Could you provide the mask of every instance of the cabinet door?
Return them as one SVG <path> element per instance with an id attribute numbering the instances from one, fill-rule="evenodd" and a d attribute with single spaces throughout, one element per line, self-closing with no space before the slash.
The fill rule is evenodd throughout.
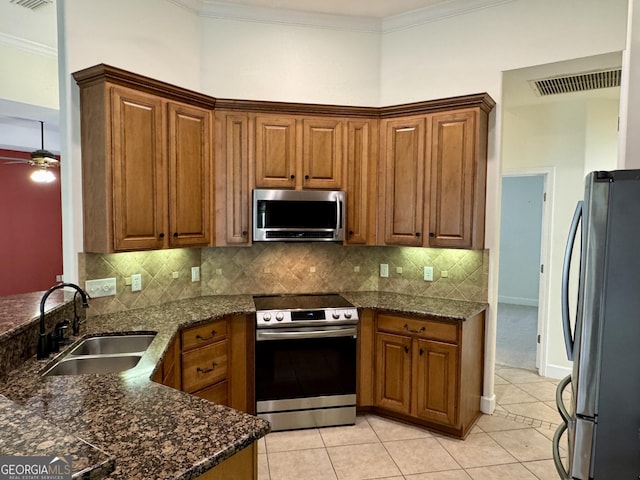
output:
<path id="1" fill-rule="evenodd" d="M 386 244 L 422 246 L 425 174 L 425 157 L 424 153 L 425 117 L 415 117 L 407 119 L 389 120 L 382 121 L 382 149 L 385 184 L 384 202 L 385 200 L 384 240 Z"/>
<path id="2" fill-rule="evenodd" d="M 296 184 L 296 122 L 294 117 L 287 117 L 257 116 L 256 121 L 255 143 L 256 173 L 255 185 L 259 188 L 294 188 Z"/>
<path id="3" fill-rule="evenodd" d="M 416 339 L 414 354 L 414 394 L 412 415 L 428 420 L 456 427 L 457 421 L 457 369 L 458 347 L 455 345 L 420 339 Z"/>
<path id="4" fill-rule="evenodd" d="M 304 188 L 342 189 L 343 121 L 334 119 L 314 118 L 303 119 L 303 141 L 302 184 Z"/>
<path id="5" fill-rule="evenodd" d="M 476 114 L 473 110 L 456 113 L 446 113 L 433 115 L 431 121 L 431 193 L 429 247 L 446 247 L 471 248 L 474 223 L 474 205 L 476 182 L 476 154 L 475 150 L 476 140 Z"/>
<path id="6" fill-rule="evenodd" d="M 375 180 L 376 171 L 372 149 L 373 121 L 364 121 L 348 121 L 346 125 L 347 131 L 346 166 L 346 209 L 347 231 L 346 243 L 354 245 L 372 243 L 371 235 L 375 230 L 375 203 L 377 196 L 369 187 Z"/>
<path id="7" fill-rule="evenodd" d="M 249 244 L 250 207 L 251 195 L 249 169 L 248 115 L 226 115 L 225 122 L 224 155 L 226 175 L 226 200 L 223 214 L 226 218 L 226 245 Z"/>
<path id="8" fill-rule="evenodd" d="M 163 103 L 160 98 L 122 87 L 112 87 L 111 94 L 112 121 L 113 189 L 113 199 L 114 251 L 154 249 L 162 248 L 165 242 L 166 228 L 166 180 L 164 158 L 164 146 Z"/>
<path id="9" fill-rule="evenodd" d="M 211 228 L 210 210 L 211 158 L 211 111 L 199 108 L 175 103 L 168 103 L 169 131 L 169 193 L 170 245 L 175 247 L 196 246 L 205 246 L 209 244 Z"/>
<path id="10" fill-rule="evenodd" d="M 376 406 L 403 413 L 410 413 L 411 373 L 411 337 L 386 334 L 376 334 L 376 341 Z"/>

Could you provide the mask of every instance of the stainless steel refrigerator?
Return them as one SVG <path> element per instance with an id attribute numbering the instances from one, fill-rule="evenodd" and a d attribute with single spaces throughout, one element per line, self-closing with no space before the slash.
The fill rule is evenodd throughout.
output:
<path id="1" fill-rule="evenodd" d="M 555 401 L 564 420 L 554 435 L 554 461 L 561 478 L 585 480 L 640 479 L 640 170 L 621 170 L 608 172 L 592 172 L 586 178 L 584 200 L 578 203 L 571 227 L 565 255 L 562 292 L 564 337 L 568 358 L 573 361 L 573 372 L 559 384 Z M 570 271 L 578 267 L 577 307 L 575 321 L 570 316 L 569 295 Z M 572 250 L 578 247 L 577 235 L 580 239 L 580 265 L 571 265 Z M 559 447 L 566 429 L 567 458 L 561 463 Z M 570 384 L 572 393 L 570 405 L 563 404 L 562 391 Z"/>

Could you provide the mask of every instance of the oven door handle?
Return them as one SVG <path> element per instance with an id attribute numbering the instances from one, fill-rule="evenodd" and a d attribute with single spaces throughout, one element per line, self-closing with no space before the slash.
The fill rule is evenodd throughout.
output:
<path id="1" fill-rule="evenodd" d="M 275 331 L 271 330 L 267 331 L 261 330 L 256 330 L 256 341 L 291 339 L 315 339 L 324 338 L 347 337 L 357 338 L 357 331 L 356 327 L 348 327 L 346 328 L 337 329 L 317 330 L 293 331 Z"/>

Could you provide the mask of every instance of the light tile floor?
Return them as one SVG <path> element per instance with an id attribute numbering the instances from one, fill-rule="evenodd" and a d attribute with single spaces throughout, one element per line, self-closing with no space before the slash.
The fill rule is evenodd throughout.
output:
<path id="1" fill-rule="evenodd" d="M 271 433 L 259 441 L 259 480 L 368 480 L 375 479 L 398 480 L 555 480 L 559 478 L 552 461 L 551 438 L 561 419 L 555 407 L 555 387 L 559 381 L 542 377 L 530 371 L 497 366 L 495 391 L 498 405 L 493 415 L 483 415 L 464 442 L 373 415 L 358 416 L 355 426 L 335 427 Z"/>

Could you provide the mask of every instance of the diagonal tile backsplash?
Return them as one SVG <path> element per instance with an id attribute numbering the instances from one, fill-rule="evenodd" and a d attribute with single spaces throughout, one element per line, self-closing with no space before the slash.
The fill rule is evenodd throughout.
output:
<path id="1" fill-rule="evenodd" d="M 348 247 L 326 243 L 277 243 L 257 243 L 249 247 L 223 247 L 196 249 L 180 249 L 112 254 L 80 254 L 80 278 L 82 285 L 86 279 L 116 277 L 117 296 L 92 299 L 89 315 L 119 311 L 204 295 L 309 293 L 349 291 L 391 291 L 415 295 L 474 301 L 487 301 L 489 251 L 400 247 Z M 125 280 L 135 273 L 142 273 L 143 287 L 142 292 L 131 292 L 130 286 L 125 286 Z M 201 266 L 201 282 L 191 282 L 191 266 Z M 423 281 L 423 266 L 433 266 L 433 282 Z M 379 278 L 379 264 L 389 264 L 389 278 Z M 173 278 L 176 271 L 178 278 Z"/>

